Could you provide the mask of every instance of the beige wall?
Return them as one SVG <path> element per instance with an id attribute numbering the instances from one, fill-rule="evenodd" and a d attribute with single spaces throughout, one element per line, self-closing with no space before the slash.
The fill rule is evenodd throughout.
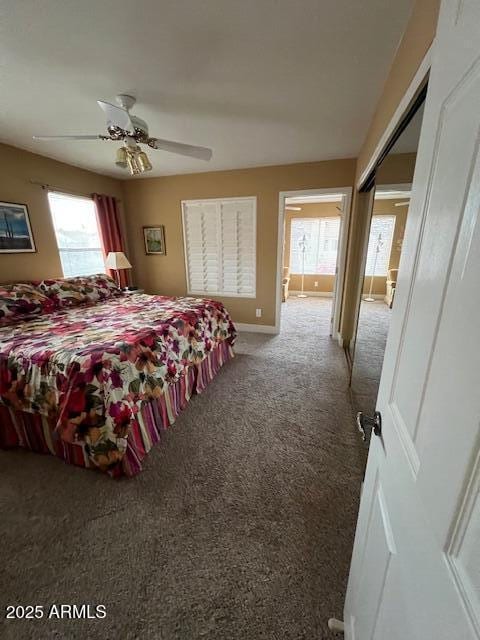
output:
<path id="1" fill-rule="evenodd" d="M 333 293 L 334 281 L 334 275 L 316 274 L 306 274 L 304 277 L 304 291 L 316 293 Z M 301 274 L 290 274 L 289 291 L 301 291 Z"/>
<path id="2" fill-rule="evenodd" d="M 377 171 L 375 181 L 376 186 L 389 185 L 399 185 L 412 184 L 416 161 L 416 152 L 413 153 L 395 154 L 391 154 L 387 156 Z"/>
<path id="3" fill-rule="evenodd" d="M 415 4 L 405 32 L 398 48 L 374 115 L 358 158 L 357 169 L 357 178 L 362 174 L 371 158 L 386 128 L 390 122 L 395 112 L 432 42 L 436 31 L 440 0 L 417 0 Z"/>
<path id="4" fill-rule="evenodd" d="M 337 207 L 341 203 L 314 203 L 297 205 L 301 207 L 301 211 L 295 211 L 287 210 L 285 214 L 285 234 L 284 257 L 283 261 L 284 267 L 289 267 L 290 259 L 291 223 L 292 219 L 297 218 L 313 218 L 339 216 L 340 214 Z M 304 276 L 304 290 L 312 292 L 322 292 L 333 293 L 335 275 L 321 274 L 308 274 Z M 290 278 L 289 289 L 295 291 L 301 289 L 301 275 L 291 273 Z"/>
<path id="5" fill-rule="evenodd" d="M 435 36 L 440 0 L 417 0 L 401 42 L 398 48 L 382 93 L 357 161 L 356 183 L 367 166 L 380 140 L 418 69 Z M 361 273 L 361 248 L 368 219 L 365 196 L 359 197 L 358 192 L 354 191 L 352 207 L 352 222 L 349 233 L 345 282 L 342 305 L 340 332 L 347 345 L 353 336 L 356 318 L 358 283 Z M 404 181 L 388 179 L 383 183 Z"/>
<path id="6" fill-rule="evenodd" d="M 364 169 L 433 39 L 435 33 L 439 0 L 417 0 L 406 31 L 399 47 L 370 127 L 357 161 L 352 159 L 227 171 L 131 180 L 124 183 L 11 147 L 0 145 L 0 163 L 2 167 L 0 200 L 27 203 L 38 252 L 34 254 L 0 255 L 0 281 L 60 275 L 61 269 L 45 192 L 28 182 L 32 179 L 53 184 L 67 191 L 88 193 L 96 191 L 124 197 L 127 238 L 136 282 L 148 292 L 177 295 L 185 293 L 186 287 L 180 206 L 180 200 L 186 199 L 256 195 L 258 199 L 257 220 L 257 299 L 224 298 L 236 321 L 273 325 L 275 320 L 276 270 L 278 203 L 278 191 L 351 186 Z M 356 205 L 359 201 L 355 194 L 349 235 L 346 280 L 342 306 L 341 333 L 347 340 L 353 331 L 361 244 L 368 218 Z M 142 225 L 165 224 L 167 256 L 146 256 L 143 249 Z M 263 309 L 263 318 L 256 320 L 254 310 L 259 307 Z M 388 182 L 399 182 L 403 180 L 389 178 Z"/>
<path id="7" fill-rule="evenodd" d="M 127 227 L 136 283 L 148 292 L 170 295 L 181 295 L 186 293 L 186 281 L 181 214 L 181 200 L 241 196 L 257 196 L 257 287 L 255 299 L 218 297 L 225 302 L 233 317 L 238 322 L 274 325 L 277 266 L 278 192 L 319 188 L 352 186 L 356 163 L 354 159 L 340 160 L 238 170 L 172 176 L 126 181 L 124 185 Z M 142 226 L 165 224 L 166 247 L 167 256 L 147 256 L 144 251 Z M 257 319 L 255 315 L 255 308 L 263 308 L 262 317 Z"/>
<path id="8" fill-rule="evenodd" d="M 374 276 L 374 280 L 372 290 L 372 295 L 377 295 L 384 296 L 386 293 L 386 278 L 382 276 Z M 371 277 L 367 276 L 364 280 L 362 294 L 367 294 L 370 290 L 370 285 Z"/>
<path id="9" fill-rule="evenodd" d="M 147 292 L 180 295 L 186 293 L 186 285 L 180 203 L 184 199 L 257 195 L 257 299 L 224 298 L 236 321 L 274 325 L 275 319 L 275 294 L 278 204 L 279 191 L 350 186 L 354 180 L 355 163 L 353 159 L 223 172 L 217 172 L 128 181 L 122 182 L 12 147 L 0 144 L 0 162 L 3 170 L 0 185 L 0 200 L 27 204 L 37 249 L 35 254 L 0 254 L 0 281 L 5 282 L 37 278 L 62 276 L 62 271 L 48 205 L 47 194 L 40 186 L 31 184 L 30 180 L 50 184 L 72 194 L 107 193 L 118 198 L 127 212 L 124 220 L 127 251 L 134 267 L 133 278 L 137 285 L 145 288 Z M 146 256 L 144 252 L 142 225 L 165 224 L 167 256 Z M 306 290 L 328 292 L 333 290 L 333 276 L 318 275 L 306 276 Z M 334 204 L 323 203 L 319 205 L 302 205 L 301 216 L 338 215 Z M 408 174 L 403 164 L 397 162 L 393 171 L 401 171 L 402 178 Z M 290 285 L 291 290 L 300 289 L 300 279 L 293 276 Z M 289 252 L 290 230 L 286 229 L 286 256 Z M 261 320 L 254 316 L 257 307 L 264 309 Z M 386 171 L 386 181 L 393 181 L 392 172 Z M 287 212 L 287 226 L 291 219 L 293 212 Z"/>
<path id="10" fill-rule="evenodd" d="M 30 180 L 51 184 L 74 194 L 78 193 L 87 194 L 94 192 L 104 193 L 122 198 L 121 182 L 116 180 L 87 171 L 38 155 L 9 146 L 0 144 L 0 201 L 27 204 L 37 253 L 0 254 L 0 282 L 8 282 L 48 277 L 62 277 L 62 270 L 47 199 L 47 192 L 37 185 L 31 184 Z"/>

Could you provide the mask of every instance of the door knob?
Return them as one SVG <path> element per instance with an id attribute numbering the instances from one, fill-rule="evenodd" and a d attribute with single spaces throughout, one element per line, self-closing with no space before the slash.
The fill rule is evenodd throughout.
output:
<path id="1" fill-rule="evenodd" d="M 358 429 L 362 434 L 362 440 L 367 442 L 367 436 L 371 437 L 371 430 L 376 436 L 381 436 L 382 432 L 382 425 L 381 412 L 375 411 L 373 417 L 367 416 L 362 413 L 358 411 L 356 420 Z"/>

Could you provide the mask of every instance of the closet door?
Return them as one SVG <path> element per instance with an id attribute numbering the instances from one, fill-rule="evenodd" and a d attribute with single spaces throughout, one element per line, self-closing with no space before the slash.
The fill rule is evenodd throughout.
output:
<path id="1" fill-rule="evenodd" d="M 377 406 L 383 422 L 372 437 L 357 526 L 344 615 L 347 640 L 478 640 L 480 636 L 480 397 L 478 380 L 480 309 L 480 2 L 443 0 L 420 140 L 395 302 L 384 361 Z"/>

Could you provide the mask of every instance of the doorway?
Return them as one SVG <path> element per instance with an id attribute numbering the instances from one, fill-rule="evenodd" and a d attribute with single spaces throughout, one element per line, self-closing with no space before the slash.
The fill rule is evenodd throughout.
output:
<path id="1" fill-rule="evenodd" d="M 276 327 L 279 332 L 281 321 L 291 328 L 303 321 L 309 322 L 314 330 L 322 335 L 329 335 L 342 342 L 338 332 L 341 303 L 345 264 L 347 232 L 351 205 L 351 188 L 281 192 L 279 207 L 279 254 L 277 277 L 277 294 Z"/>

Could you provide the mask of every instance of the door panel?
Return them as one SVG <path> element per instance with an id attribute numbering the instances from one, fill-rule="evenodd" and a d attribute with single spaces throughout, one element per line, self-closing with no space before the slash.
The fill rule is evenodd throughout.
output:
<path id="1" fill-rule="evenodd" d="M 378 484 L 378 476 L 375 484 L 372 508 L 367 528 L 360 580 L 362 587 L 358 592 L 356 605 L 357 615 L 352 622 L 354 638 L 358 634 L 354 631 L 358 625 L 362 630 L 367 630 L 368 637 L 374 637 L 379 610 L 378 603 L 382 600 L 386 582 L 391 563 L 392 556 L 395 552 L 395 546 L 387 507 L 382 489 Z"/>
<path id="2" fill-rule="evenodd" d="M 478 104 L 474 97 L 479 95 L 480 82 L 478 64 L 474 70 L 463 79 L 443 103 L 436 136 L 431 181 L 431 190 L 425 205 L 431 213 L 426 219 L 416 271 L 410 306 L 395 380 L 392 393 L 400 413 L 413 439 L 415 440 L 419 411 L 428 368 L 436 333 L 432 328 L 432 319 L 439 316 L 443 300 L 445 282 L 450 266 L 450 258 L 463 208 L 465 193 L 471 174 L 472 162 L 478 152 Z"/>
<path id="3" fill-rule="evenodd" d="M 358 640 L 401 638 L 412 640 L 471 640 L 480 638 L 480 391 L 478 367 L 480 360 L 480 165 L 480 3 L 469 0 L 458 2 L 443 0 L 442 5 L 418 154 L 390 333 L 388 339 L 377 407 L 383 418 L 382 438 L 373 437 L 369 453 L 364 491 L 362 495 L 345 608 L 346 637 Z"/>
<path id="4" fill-rule="evenodd" d="M 446 557 L 453 577 L 465 606 L 470 616 L 478 637 L 480 633 L 480 557 L 479 553 L 480 527 L 480 454 L 477 453 L 474 465 L 464 492 L 462 504 L 455 522 L 446 552 Z"/>
<path id="5" fill-rule="evenodd" d="M 477 456 L 479 439 L 480 401 L 478 378 L 478 351 L 476 358 L 474 345 L 478 343 L 478 333 L 480 326 L 480 311 L 478 302 L 480 293 L 480 233 L 479 214 L 480 204 L 480 163 L 477 150 L 476 162 L 463 208 L 457 239 L 436 336 L 419 424 L 417 444 L 423 467 L 419 477 L 419 488 L 430 507 L 432 521 L 440 539 L 445 540 L 450 529 L 449 522 L 454 517 L 463 489 L 468 481 L 468 471 L 464 466 L 451 463 L 456 460 L 464 460 L 468 469 Z M 434 499 L 438 492 L 438 481 L 434 478 L 439 469 L 444 469 L 450 480 L 444 488 L 441 501 Z"/>

